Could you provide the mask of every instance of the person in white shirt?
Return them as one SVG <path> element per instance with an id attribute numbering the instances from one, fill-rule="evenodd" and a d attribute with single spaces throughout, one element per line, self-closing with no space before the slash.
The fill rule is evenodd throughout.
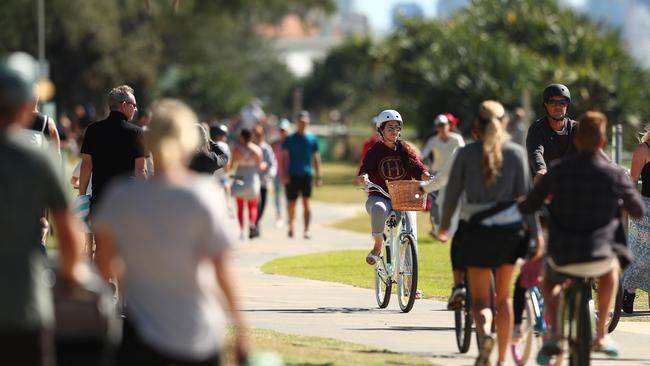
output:
<path id="1" fill-rule="evenodd" d="M 430 212 L 431 234 L 435 239 L 440 221 L 444 194 L 455 155 L 459 148 L 465 146 L 465 142 L 460 134 L 451 131 L 451 118 L 447 115 L 454 116 L 446 113 L 438 115 L 434 120 L 436 134 L 427 141 L 421 152 L 421 160 L 431 161 L 429 168 L 434 179 L 427 185 L 426 190 L 428 192 L 431 205 Z M 454 278 L 454 284 L 448 306 L 451 309 L 465 297 L 465 287 L 463 284 L 463 271 L 455 265 L 454 245 L 452 242 L 452 266 Z M 450 238 L 458 227 L 459 211 L 457 208 L 452 218 L 452 223 L 450 229 Z"/>

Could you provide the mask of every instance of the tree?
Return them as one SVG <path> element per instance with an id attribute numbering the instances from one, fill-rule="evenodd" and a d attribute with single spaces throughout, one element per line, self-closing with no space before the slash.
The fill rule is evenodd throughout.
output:
<path id="1" fill-rule="evenodd" d="M 70 111 L 75 104 L 89 101 L 99 106 L 105 106 L 105 94 L 111 87 L 121 84 L 133 85 L 140 104 L 145 105 L 155 97 L 164 96 L 180 97 L 196 108 L 203 117 L 231 115 L 254 94 L 275 104 L 287 90 L 277 90 L 290 87 L 291 78 L 286 68 L 277 60 L 273 51 L 259 39 L 253 28 L 257 23 L 278 21 L 287 12 L 307 13 L 315 9 L 326 11 L 333 9 L 333 1 L 299 0 L 242 0 L 238 1 L 218 0 L 212 1 L 182 0 L 176 12 L 167 2 L 149 1 L 149 8 L 144 2 L 131 0 L 117 0 L 70 3 L 66 0 L 46 0 L 46 52 L 50 65 L 50 75 L 57 89 L 56 100 L 59 108 Z M 19 0 L 8 0 L 3 3 L 0 18 L 5 31 L 0 34 L 0 55 L 15 51 L 24 51 L 35 55 L 37 43 L 35 5 Z M 267 81 L 276 83 L 274 88 L 267 86 Z"/>

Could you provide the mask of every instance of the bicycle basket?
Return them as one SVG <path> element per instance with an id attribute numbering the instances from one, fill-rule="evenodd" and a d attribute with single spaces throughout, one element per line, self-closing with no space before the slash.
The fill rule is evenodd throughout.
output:
<path id="1" fill-rule="evenodd" d="M 427 194 L 420 192 L 420 181 L 410 180 L 397 180 L 393 181 L 386 181 L 391 199 L 391 203 L 394 210 L 401 211 L 425 211 L 426 209 Z"/>

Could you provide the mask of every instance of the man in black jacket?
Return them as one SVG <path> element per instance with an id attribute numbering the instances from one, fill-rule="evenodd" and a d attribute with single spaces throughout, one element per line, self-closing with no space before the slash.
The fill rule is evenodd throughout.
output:
<path id="1" fill-rule="evenodd" d="M 535 121 L 529 128 L 526 140 L 526 147 L 530 166 L 536 182 L 547 173 L 549 164 L 553 161 L 575 151 L 573 143 L 573 137 L 577 124 L 576 120 L 572 120 L 566 116 L 568 108 L 571 102 L 571 95 L 569 90 L 565 85 L 559 84 L 551 84 L 544 89 L 543 96 L 543 104 L 547 115 Z"/>
<path id="2" fill-rule="evenodd" d="M 539 209 L 547 197 L 552 196 L 549 207 L 549 239 L 542 288 L 545 305 L 546 318 L 551 322 L 551 338 L 543 346 L 538 357 L 538 363 L 544 364 L 548 357 L 559 353 L 557 318 L 558 302 L 561 284 L 567 275 L 598 278 L 598 309 L 600 314 L 608 314 L 618 281 L 619 271 L 619 258 L 629 260 L 630 256 L 626 247 L 616 243 L 615 235 L 619 224 L 621 207 L 633 217 L 643 217 L 644 206 L 640 196 L 623 170 L 604 159 L 599 152 L 606 143 L 605 135 L 607 120 L 601 112 L 587 112 L 581 119 L 575 133 L 575 143 L 578 153 L 559 160 L 547 174 L 540 177 L 539 181 L 519 206 L 521 213 L 531 213 Z M 607 316 L 601 316 L 598 320 L 594 349 L 615 357 L 618 353 L 616 346 L 610 338 L 606 330 Z"/>

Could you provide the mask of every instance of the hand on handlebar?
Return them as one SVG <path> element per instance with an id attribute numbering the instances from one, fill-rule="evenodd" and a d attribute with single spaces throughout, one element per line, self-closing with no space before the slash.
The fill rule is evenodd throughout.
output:
<path id="1" fill-rule="evenodd" d="M 364 185 L 368 185 L 369 181 L 370 183 L 369 179 L 368 174 L 363 174 L 358 177 L 359 182 Z"/>

